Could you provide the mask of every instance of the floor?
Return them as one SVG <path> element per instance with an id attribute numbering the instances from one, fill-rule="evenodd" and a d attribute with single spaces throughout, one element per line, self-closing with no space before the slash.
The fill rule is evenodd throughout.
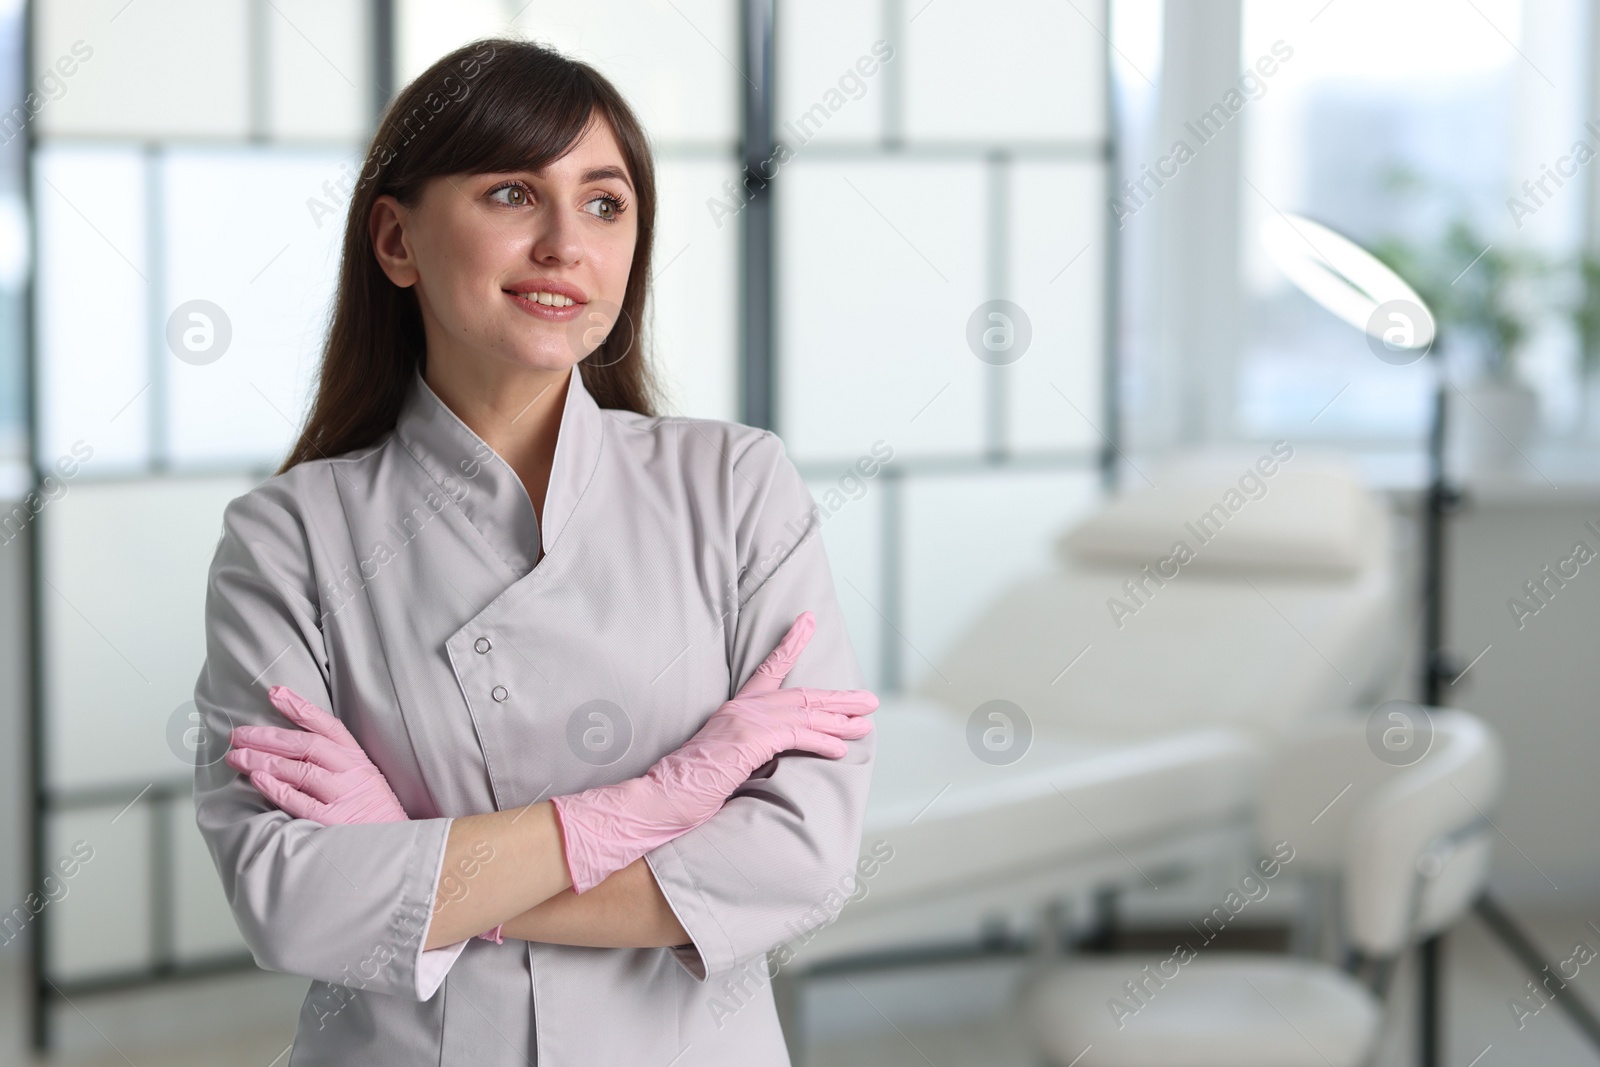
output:
<path id="1" fill-rule="evenodd" d="M 46 1062 L 77 1067 L 195 1067 L 228 1064 L 280 1067 L 286 1063 L 305 983 L 286 976 L 259 974 L 215 978 L 165 991 L 80 998 L 57 1017 L 61 1050 L 54 1061 L 37 1061 L 26 1054 L 21 972 L 15 954 L 4 954 L 0 972 L 0 1067 L 21 1067 Z M 1010 1008 L 1011 991 L 1023 973 L 1021 964 L 1003 961 L 814 982 L 805 993 L 806 1067 L 1039 1067 Z M 1452 934 L 1448 949 L 1446 1067 L 1509 1067 L 1528 1063 L 1549 1067 L 1600 1064 L 1600 1057 L 1554 1006 L 1524 1020 L 1520 1030 L 1508 1003 L 1524 994 L 1524 975 L 1473 920 Z M 1553 957 L 1567 958 L 1577 942 L 1600 945 L 1587 915 L 1548 914 L 1522 918 Z M 1379 1067 L 1404 1067 L 1414 1061 L 1407 998 L 1401 998 Z M 1600 965 L 1583 968 L 1574 984 L 1591 1004 L 1600 1006 Z M 1397 978 L 1397 989 L 1411 990 L 1409 970 Z M 1092 1050 L 1078 1067 L 1095 1067 Z"/>

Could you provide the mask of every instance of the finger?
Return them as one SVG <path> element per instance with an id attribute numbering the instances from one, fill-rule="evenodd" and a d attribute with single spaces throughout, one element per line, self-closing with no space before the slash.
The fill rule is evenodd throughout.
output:
<path id="1" fill-rule="evenodd" d="M 879 706 L 878 698 L 872 692 L 865 690 L 832 690 L 807 687 L 793 687 L 759 695 L 762 701 L 780 707 L 800 707 L 856 715 L 869 713 Z"/>
<path id="2" fill-rule="evenodd" d="M 324 822 L 322 805 L 264 771 L 254 771 L 249 774 L 251 783 L 260 793 L 280 809 L 294 817 Z"/>
<path id="3" fill-rule="evenodd" d="M 811 730 L 801 730 L 796 732 L 794 740 L 794 748 L 799 751 L 811 752 L 828 758 L 839 759 L 848 754 L 848 748 L 844 741 L 825 733 Z"/>
<path id="4" fill-rule="evenodd" d="M 359 750 L 355 751 L 345 748 L 325 737 L 298 729 L 271 727 L 242 726 L 234 728 L 230 736 L 230 745 L 235 748 L 246 748 L 294 759 L 304 759 L 333 772 L 348 770 L 360 762 Z"/>
<path id="5" fill-rule="evenodd" d="M 808 728 L 837 737 L 852 740 L 864 737 L 872 731 L 873 725 L 869 716 L 850 716 L 823 712 L 814 716 Z"/>
<path id="6" fill-rule="evenodd" d="M 293 758 L 305 758 L 310 751 L 311 743 L 318 736 L 297 728 L 239 726 L 232 730 L 230 736 L 230 747 L 237 749 L 247 748 Z"/>
<path id="7" fill-rule="evenodd" d="M 268 692 L 270 702 L 289 719 L 304 729 L 328 738 L 337 744 L 353 747 L 359 747 L 358 743 L 339 719 L 323 709 L 301 697 L 290 688 L 281 685 L 271 687 Z"/>
<path id="8" fill-rule="evenodd" d="M 272 755 L 248 748 L 237 748 L 229 751 L 225 757 L 229 765 L 246 774 L 253 772 L 266 772 L 278 780 L 288 784 L 297 789 L 303 789 L 305 763 Z"/>
<path id="9" fill-rule="evenodd" d="M 842 691 L 824 691 L 821 697 L 821 706 L 826 710 L 854 716 L 867 715 L 875 711 L 881 705 L 875 693 L 865 690 L 844 690 Z"/>
<path id="10" fill-rule="evenodd" d="M 771 692 L 779 688 L 815 631 L 815 620 L 812 612 L 806 611 L 801 613 L 784 637 L 768 656 L 756 669 L 738 692 L 740 696 Z"/>
<path id="11" fill-rule="evenodd" d="M 873 730 L 870 715 L 851 715 L 833 711 L 800 707 L 785 710 L 777 716 L 783 720 L 789 729 L 797 733 L 803 733 L 809 731 L 852 740 L 864 737 Z"/>
<path id="12" fill-rule="evenodd" d="M 229 765 L 243 771 L 262 771 L 321 802 L 330 804 L 346 791 L 328 771 L 307 761 L 286 758 L 246 748 L 230 751 Z"/>

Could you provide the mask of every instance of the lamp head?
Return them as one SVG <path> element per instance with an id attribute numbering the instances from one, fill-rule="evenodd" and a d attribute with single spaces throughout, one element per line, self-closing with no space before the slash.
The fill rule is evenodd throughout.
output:
<path id="1" fill-rule="evenodd" d="M 1270 259 L 1304 293 L 1334 315 L 1365 333 L 1374 352 L 1384 361 L 1396 364 L 1410 364 L 1426 355 L 1436 338 L 1435 320 L 1421 297 L 1397 274 L 1368 251 L 1329 228 L 1304 217 L 1277 213 L 1267 219 L 1260 234 Z"/>

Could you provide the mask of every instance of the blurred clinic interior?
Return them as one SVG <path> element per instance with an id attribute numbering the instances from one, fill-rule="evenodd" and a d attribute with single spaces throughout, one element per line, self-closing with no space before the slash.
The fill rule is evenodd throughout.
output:
<path id="1" fill-rule="evenodd" d="M 4 0 L 0 30 L 0 1064 L 594 1063 L 1134 1067 L 1587 1064 L 1600 1054 L 1600 470 L 1600 3 L 1595 0 L 989 0 Z M 560 366 L 564 408 L 535 407 L 556 441 L 547 497 L 492 451 L 436 356 L 410 396 L 413 433 L 482 446 L 437 527 L 404 530 L 396 566 L 329 516 L 380 509 L 387 478 L 421 477 L 390 411 L 373 456 L 279 471 L 310 419 L 342 275 L 378 277 L 363 210 L 400 174 L 481 176 L 465 143 L 527 42 L 589 65 L 637 116 L 655 172 L 653 256 L 629 283 L 627 363 L 654 371 L 659 421 L 606 393 L 617 315 Z M 828 754 L 778 742 L 738 767 L 706 812 L 608 866 L 612 885 L 471 913 L 506 931 L 440 947 L 395 927 L 402 897 L 442 909 L 461 820 L 515 809 L 562 828 L 575 872 L 578 817 L 551 797 L 643 779 L 721 710 L 802 608 L 819 627 L 788 685 L 876 693 L 871 734 Z M 400 797 L 392 827 L 292 814 L 225 761 L 228 722 L 308 729 L 333 714 L 361 763 Z M 615 236 L 595 214 L 553 236 L 559 199 L 490 221 L 534 270 L 577 279 Z M 303 571 L 321 612 L 276 659 L 239 598 Z M 529 934 L 511 921 L 542 900 L 608 917 L 616 942 Z M 487 50 L 412 122 L 389 105 L 442 57 L 487 39 Z M 533 891 L 487 863 L 465 871 L 456 914 Z M 515 298 L 516 332 L 556 340 L 573 313 Z M 323 718 L 289 720 L 267 690 L 290 680 Z M 516 552 L 493 583 L 449 552 L 494 552 Z M 503 107 L 551 125 L 534 80 Z M 260 502 L 293 497 L 315 517 L 266 523 Z M 648 900 L 670 935 L 627 941 Z M 344 541 L 361 576 L 319 574 Z M 312 554 L 268 542 L 300 521 Z M 494 598 L 521 588 L 525 618 Z"/>

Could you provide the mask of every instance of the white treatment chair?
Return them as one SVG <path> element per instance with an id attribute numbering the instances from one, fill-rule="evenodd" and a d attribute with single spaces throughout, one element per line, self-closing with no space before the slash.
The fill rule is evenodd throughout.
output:
<path id="1" fill-rule="evenodd" d="M 1492 830 L 1487 819 L 1502 786 L 1502 754 L 1498 739 L 1479 719 L 1459 710 L 1431 709 L 1432 747 L 1410 766 L 1392 766 L 1374 753 L 1364 716 L 1326 727 L 1278 752 L 1264 780 L 1258 824 L 1260 843 L 1269 852 L 1286 841 L 1294 853 L 1282 870 L 1292 875 L 1328 873 L 1339 876 L 1343 941 L 1353 950 L 1346 971 L 1314 960 L 1254 953 L 1216 953 L 1197 932 L 1188 959 L 1170 963 L 1175 955 L 1075 957 L 1035 978 L 1025 994 L 1023 1013 L 1047 1064 L 1116 1067 L 1353 1067 L 1370 1062 L 1381 1031 L 1392 965 L 1412 942 L 1454 924 L 1481 894 L 1488 873 Z M 1365 984 L 1353 974 L 1371 972 Z"/>
<path id="2" fill-rule="evenodd" d="M 1268 495 L 1246 504 L 1208 544 L 1119 629 L 1105 605 L 1145 563 L 1161 558 L 1199 516 L 1249 469 L 1256 453 L 1192 459 L 1149 472 L 1159 487 L 1132 490 L 1063 535 L 1053 567 L 1015 582 L 984 608 L 910 695 L 886 695 L 875 717 L 880 742 L 863 834 L 863 848 L 883 840 L 895 854 L 834 923 L 809 937 L 796 973 L 836 958 L 980 938 L 994 920 L 1016 929 L 1063 896 L 1146 885 L 1146 875 L 1253 848 L 1250 818 L 1264 752 L 1288 730 L 1312 718 L 1370 705 L 1393 673 L 1398 594 L 1392 518 L 1351 472 L 1334 463 L 1297 455 L 1266 480 Z M 973 711 L 995 699 L 1010 701 L 1027 717 L 1032 737 L 1013 762 L 983 762 L 972 746 Z"/>
<path id="3" fill-rule="evenodd" d="M 1049 567 L 1019 578 L 984 607 L 909 694 L 885 694 L 875 718 L 879 746 L 863 831 L 862 854 L 881 854 L 835 922 L 818 928 L 803 920 L 775 989 L 792 1049 L 797 1048 L 803 984 L 810 978 L 1024 948 L 1046 912 L 1063 905 L 1080 932 L 1107 928 L 1118 892 L 1178 881 L 1220 881 L 1254 852 L 1253 811 L 1264 756 L 1286 731 L 1312 718 L 1370 704 L 1394 673 L 1399 592 L 1393 516 L 1347 467 L 1304 454 L 1276 464 L 1262 495 L 1241 504 L 1203 544 L 1184 525 L 1211 512 L 1265 449 L 1147 468 L 1156 489 L 1142 483 L 1064 533 Z M 1199 551 L 1159 588 L 1151 581 L 1139 612 L 1119 627 L 1106 606 L 1145 565 L 1162 559 L 1184 537 Z M 997 699 L 1019 709 L 1014 760 L 985 760 L 973 735 L 1005 725 L 980 710 Z"/>

